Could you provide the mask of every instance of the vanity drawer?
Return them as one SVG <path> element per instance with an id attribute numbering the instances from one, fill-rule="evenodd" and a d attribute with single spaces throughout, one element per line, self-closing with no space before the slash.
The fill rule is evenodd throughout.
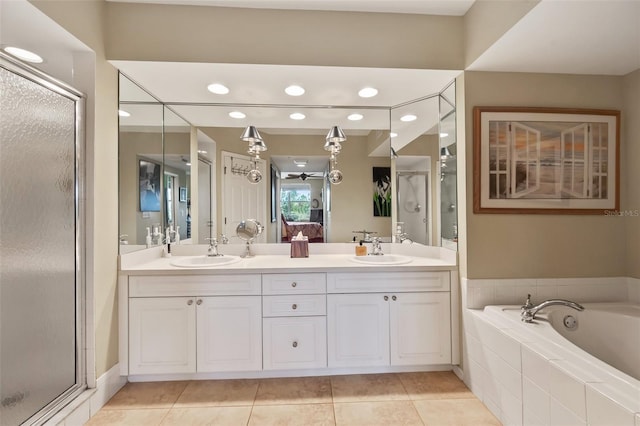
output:
<path id="1" fill-rule="evenodd" d="M 266 274 L 262 275 L 263 295 L 298 294 L 316 294 L 320 293 L 324 294 L 326 291 L 326 273 L 305 273 L 301 274 Z"/>
<path id="2" fill-rule="evenodd" d="M 326 315 L 326 295 L 306 295 L 285 295 L 263 296 L 263 317 L 303 316 L 311 316 Z"/>
<path id="3" fill-rule="evenodd" d="M 326 325 L 326 316 L 318 317 L 297 317 L 267 318 L 263 319 L 263 370 L 291 369 L 321 368 L 327 366 Z"/>
<path id="4" fill-rule="evenodd" d="M 371 273 L 329 273 L 327 276 L 327 293 L 350 293 L 387 292 L 391 291 L 404 292 L 445 291 L 450 291 L 450 275 L 448 271 L 435 271 L 431 272 L 393 272 Z"/>
<path id="5" fill-rule="evenodd" d="M 182 276 L 129 276 L 129 297 L 170 297 L 177 296 L 181 297 L 192 296 L 250 295 L 261 295 L 260 286 L 261 279 L 260 275 L 186 275 Z"/>

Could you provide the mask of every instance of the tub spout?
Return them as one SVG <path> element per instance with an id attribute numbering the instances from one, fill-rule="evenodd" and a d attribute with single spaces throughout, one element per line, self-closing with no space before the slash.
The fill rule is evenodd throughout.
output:
<path id="1" fill-rule="evenodd" d="M 578 303 L 567 300 L 561 299 L 553 299 L 547 300 L 535 306 L 532 304 L 530 299 L 531 295 L 529 294 L 525 303 L 521 308 L 521 320 L 525 322 L 530 323 L 535 319 L 535 315 L 541 310 L 549 306 L 559 305 L 564 306 L 570 307 L 579 311 L 584 310 L 584 307 Z"/>

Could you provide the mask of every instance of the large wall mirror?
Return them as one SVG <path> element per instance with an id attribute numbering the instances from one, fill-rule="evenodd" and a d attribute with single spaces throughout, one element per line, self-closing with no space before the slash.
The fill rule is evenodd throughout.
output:
<path id="1" fill-rule="evenodd" d="M 389 106 L 368 105 L 357 106 L 187 102 L 172 96 L 158 96 L 158 80 L 146 79 L 135 67 L 130 69 L 140 86 L 120 74 L 120 109 L 129 115 L 120 117 L 120 215 L 121 253 L 148 247 L 147 227 L 155 245 L 158 235 L 173 227 L 182 242 L 206 243 L 205 237 L 226 235 L 231 243 L 242 243 L 235 235 L 235 227 L 240 219 L 255 218 L 262 222 L 266 230 L 261 237 L 261 242 L 275 243 L 286 242 L 299 230 L 314 242 L 347 242 L 363 238 L 361 230 L 389 241 L 408 241 L 429 245 L 448 245 L 455 249 L 455 103 L 455 85 L 451 84 L 437 94 Z M 267 147 L 257 164 L 263 178 L 258 184 L 250 184 L 245 176 L 254 164 L 247 152 L 248 144 L 239 138 L 249 124 L 258 129 Z M 333 126 L 339 126 L 346 136 L 334 167 L 343 173 L 343 182 L 331 185 L 327 178 L 330 168 L 330 153 L 325 150 L 326 135 Z M 408 88 L 407 94 L 420 93 L 414 88 Z M 147 194 L 151 201 L 145 204 Z"/>

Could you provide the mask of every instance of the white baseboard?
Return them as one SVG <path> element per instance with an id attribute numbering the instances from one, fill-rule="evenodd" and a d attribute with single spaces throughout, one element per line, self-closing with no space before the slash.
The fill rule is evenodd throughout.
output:
<path id="1" fill-rule="evenodd" d="M 104 406 L 127 382 L 127 378 L 120 375 L 119 365 L 117 363 L 108 371 L 99 377 L 96 381 L 96 388 L 89 388 L 65 407 L 50 420 L 46 425 L 69 426 L 82 426 Z"/>

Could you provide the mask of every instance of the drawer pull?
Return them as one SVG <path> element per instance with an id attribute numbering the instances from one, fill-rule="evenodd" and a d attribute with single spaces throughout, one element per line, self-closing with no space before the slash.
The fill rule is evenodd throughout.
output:
<path id="1" fill-rule="evenodd" d="M 187 305 L 191 306 L 193 304 L 193 300 L 191 299 L 190 298 L 187 302 Z"/>
<path id="2" fill-rule="evenodd" d="M 395 301 L 397 300 L 397 298 L 394 294 L 394 296 L 392 296 L 392 300 Z"/>
<path id="3" fill-rule="evenodd" d="M 202 299 L 198 299 L 196 303 L 197 305 L 201 305 L 203 302 L 203 300 Z"/>
<path id="4" fill-rule="evenodd" d="M 295 340 L 292 344 L 292 345 L 295 349 L 298 345 L 298 342 L 296 341 Z"/>
<path id="5" fill-rule="evenodd" d="M 297 282 L 292 282 L 291 286 L 292 284 L 292 287 L 296 287 L 297 286 Z"/>
<path id="6" fill-rule="evenodd" d="M 388 301 L 389 297 L 388 299 L 388 296 L 385 295 L 384 298 L 385 301 Z"/>
<path id="7" fill-rule="evenodd" d="M 292 307 L 293 310 L 296 310 L 297 308 L 297 304 L 293 304 Z"/>

